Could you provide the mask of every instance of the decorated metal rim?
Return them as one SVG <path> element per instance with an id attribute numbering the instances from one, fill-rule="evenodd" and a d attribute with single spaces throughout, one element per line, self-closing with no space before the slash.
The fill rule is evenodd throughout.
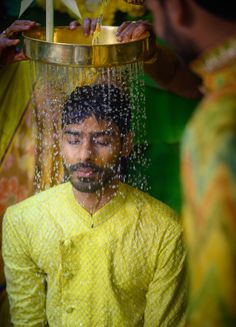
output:
<path id="1" fill-rule="evenodd" d="M 149 49 L 149 33 L 147 32 L 145 36 L 138 40 L 126 42 L 119 42 L 116 38 L 116 32 L 118 27 L 112 26 L 102 26 L 98 41 L 96 44 L 92 44 L 92 36 L 85 36 L 81 27 L 79 27 L 75 30 L 70 30 L 67 25 L 66 27 L 58 27 L 54 28 L 53 42 L 47 42 L 45 35 L 45 28 L 39 27 L 26 32 L 24 32 L 24 52 L 29 59 L 46 63 L 61 65 L 83 67 L 103 67 L 121 65 L 138 61 L 142 61 L 146 53 Z"/>

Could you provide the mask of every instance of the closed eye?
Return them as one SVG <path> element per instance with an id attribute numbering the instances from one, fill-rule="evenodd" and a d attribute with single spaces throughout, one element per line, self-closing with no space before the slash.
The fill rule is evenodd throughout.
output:
<path id="1" fill-rule="evenodd" d="M 94 144 L 102 146 L 107 146 L 111 145 L 112 142 L 110 138 L 102 137 L 98 137 L 100 138 L 93 138 L 93 140 Z"/>
<path id="2" fill-rule="evenodd" d="M 67 138 L 67 142 L 72 145 L 76 145 L 81 143 L 81 137 L 73 135 L 68 135 Z"/>

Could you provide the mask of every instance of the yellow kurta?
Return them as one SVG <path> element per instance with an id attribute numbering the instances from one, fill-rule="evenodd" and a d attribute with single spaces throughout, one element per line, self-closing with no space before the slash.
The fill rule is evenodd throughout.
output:
<path id="1" fill-rule="evenodd" d="M 38 194 L 8 209 L 4 219 L 3 232 L 3 252 L 8 291 L 11 308 L 12 322 L 17 326 L 40 326 L 48 321 L 50 327 L 99 326 L 163 326 L 179 326 L 183 322 L 186 303 L 185 269 L 184 271 L 185 252 L 182 240 L 182 231 L 173 211 L 165 205 L 146 194 L 121 183 L 118 191 L 111 201 L 92 216 L 76 202 L 70 183 L 65 183 Z"/>

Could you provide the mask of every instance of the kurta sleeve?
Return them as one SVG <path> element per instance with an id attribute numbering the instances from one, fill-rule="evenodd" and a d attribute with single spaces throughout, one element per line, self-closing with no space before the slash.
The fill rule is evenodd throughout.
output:
<path id="1" fill-rule="evenodd" d="M 3 250 L 4 268 L 7 285 L 7 292 L 9 297 L 11 318 L 12 323 L 16 326 L 42 326 L 46 325 L 45 303 L 45 278 L 43 273 L 32 260 L 29 242 L 29 237 L 27 237 L 26 229 L 24 225 L 21 212 L 10 208 L 7 211 L 4 217 L 3 226 Z"/>
<path id="2" fill-rule="evenodd" d="M 175 230 L 169 229 L 163 238 L 163 245 L 160 252 L 155 273 L 146 297 L 147 301 L 145 313 L 145 320 L 144 327 L 155 327 L 159 326 L 163 327 L 168 326 L 172 327 L 177 326 L 183 326 L 185 318 L 186 300 L 187 291 L 185 267 L 185 251 L 181 230 L 176 234 Z"/>

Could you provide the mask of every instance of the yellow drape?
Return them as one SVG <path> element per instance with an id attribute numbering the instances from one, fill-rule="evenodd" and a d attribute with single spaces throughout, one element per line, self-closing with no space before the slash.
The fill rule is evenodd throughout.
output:
<path id="1" fill-rule="evenodd" d="M 16 63 L 1 69 L 0 74 L 0 161 L 2 161 L 5 154 L 9 146 L 9 144 L 23 116 L 28 103 L 30 99 L 31 85 L 31 81 L 29 68 L 29 62 L 23 62 L 19 63 Z"/>

